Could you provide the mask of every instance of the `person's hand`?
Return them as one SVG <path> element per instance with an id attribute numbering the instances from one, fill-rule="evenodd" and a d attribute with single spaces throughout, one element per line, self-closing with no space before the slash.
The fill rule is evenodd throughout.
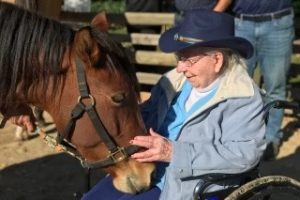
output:
<path id="1" fill-rule="evenodd" d="M 132 158 L 140 162 L 150 162 L 157 161 L 170 162 L 172 155 L 172 143 L 167 139 L 163 137 L 159 134 L 155 132 L 154 132 L 152 128 L 150 128 L 149 133 L 150 131 L 150 136 L 138 136 L 134 137 L 134 139 L 130 141 L 130 144 L 133 145 L 140 146 L 146 148 L 146 150 L 144 151 L 133 154 L 131 157 Z"/>
<path id="2" fill-rule="evenodd" d="M 13 124 L 17 125 L 22 126 L 28 131 L 32 132 L 35 128 L 35 118 L 33 114 L 32 110 L 29 105 L 23 104 L 21 104 L 17 106 L 12 108 L 7 108 L 6 110 L 2 110 L 2 114 L 4 115 L 4 124 L 6 120 L 7 121 L 11 122 Z"/>
<path id="3" fill-rule="evenodd" d="M 28 115 L 19 115 L 17 116 L 13 116 L 8 119 L 8 121 L 9 121 L 13 124 L 24 127 L 24 129 L 28 131 L 29 132 L 30 132 L 34 131 L 35 127 L 34 123 L 31 121 L 31 117 Z"/>

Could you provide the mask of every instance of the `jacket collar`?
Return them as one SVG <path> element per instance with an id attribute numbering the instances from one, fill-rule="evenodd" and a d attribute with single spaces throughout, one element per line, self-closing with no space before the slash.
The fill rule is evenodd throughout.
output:
<path id="1" fill-rule="evenodd" d="M 223 98 L 240 97 L 247 97 L 254 96 L 253 81 L 249 76 L 246 70 L 240 65 L 235 65 L 224 73 L 221 77 L 220 86 L 216 95 L 222 96 Z M 167 95 L 175 95 L 173 94 L 181 90 L 183 85 L 187 78 L 181 73 L 177 73 L 176 69 L 174 69 L 164 75 L 166 79 L 162 79 L 160 83 L 161 86 L 165 91 Z"/>

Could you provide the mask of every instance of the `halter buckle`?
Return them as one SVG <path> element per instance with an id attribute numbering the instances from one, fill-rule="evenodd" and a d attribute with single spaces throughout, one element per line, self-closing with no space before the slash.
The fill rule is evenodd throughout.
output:
<path id="1" fill-rule="evenodd" d="M 108 158 L 109 158 L 115 163 L 119 162 L 127 158 L 128 156 L 126 152 L 124 147 L 117 147 L 117 150 L 113 152 L 110 152 L 109 156 L 108 154 Z"/>

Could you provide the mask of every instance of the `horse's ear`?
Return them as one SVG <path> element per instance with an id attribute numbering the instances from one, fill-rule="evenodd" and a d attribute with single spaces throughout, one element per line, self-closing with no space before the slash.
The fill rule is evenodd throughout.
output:
<path id="1" fill-rule="evenodd" d="M 76 33 L 75 38 L 75 50 L 78 56 L 85 62 L 90 62 L 91 66 L 95 66 L 99 62 L 101 54 L 101 52 L 96 40 L 92 37 L 91 33 L 89 28 L 83 28 Z"/>
<path id="2" fill-rule="evenodd" d="M 108 32 L 109 26 L 108 20 L 107 19 L 106 14 L 105 12 L 101 12 L 97 14 L 93 19 L 91 23 L 92 26 L 93 24 L 93 26 L 98 28 L 102 31 L 104 32 Z"/>

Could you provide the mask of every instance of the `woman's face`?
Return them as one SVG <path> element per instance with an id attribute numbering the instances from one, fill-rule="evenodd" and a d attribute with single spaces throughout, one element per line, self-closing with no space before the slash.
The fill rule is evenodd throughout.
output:
<path id="1" fill-rule="evenodd" d="M 217 79 L 220 73 L 219 73 L 222 67 L 224 58 L 222 52 L 215 50 L 216 51 L 209 50 L 194 49 L 182 51 L 177 53 L 178 60 L 176 69 L 178 73 L 183 73 L 187 79 L 192 85 L 195 88 L 200 89 L 205 88 L 210 85 L 213 81 Z"/>

